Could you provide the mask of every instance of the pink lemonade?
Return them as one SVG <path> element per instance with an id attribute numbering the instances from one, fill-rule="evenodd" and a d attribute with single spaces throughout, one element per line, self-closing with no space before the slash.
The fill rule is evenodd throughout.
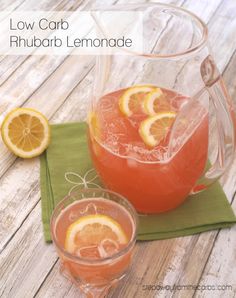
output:
<path id="1" fill-rule="evenodd" d="M 57 247 L 62 247 L 58 251 L 63 267 L 73 280 L 85 284 L 106 284 L 114 280 L 119 279 L 123 276 L 129 267 L 135 240 L 136 226 L 134 219 L 124 206 L 111 200 L 95 197 L 97 198 L 89 198 L 78 200 L 65 207 L 55 221 L 53 230 L 54 238 L 57 242 Z M 91 219 L 102 218 L 108 219 L 108 226 L 103 227 L 107 234 L 106 239 L 100 239 L 98 244 L 99 232 L 101 235 L 101 225 L 98 229 L 98 223 L 88 223 L 84 229 L 77 234 L 74 241 L 77 247 L 71 254 L 72 258 L 62 251 L 67 251 L 66 244 L 69 228 L 84 222 L 87 218 Z M 109 229 L 109 223 L 118 226 L 126 238 L 126 243 L 120 243 L 112 238 Z"/>
<path id="2" fill-rule="evenodd" d="M 127 89 L 123 89 L 109 94 L 102 97 L 94 108 L 93 112 L 96 117 L 95 129 L 90 126 L 89 133 L 89 141 L 92 159 L 96 169 L 106 187 L 121 194 L 130 200 L 138 212 L 143 213 L 157 213 L 166 211 L 174 208 L 181 204 L 186 198 L 194 187 L 197 180 L 203 173 L 207 159 L 208 147 L 208 119 L 207 112 L 199 122 L 184 141 L 177 152 L 171 158 L 167 158 L 170 137 L 174 123 L 164 138 L 155 146 L 151 148 L 144 142 L 139 133 L 141 123 L 150 116 L 143 112 L 142 104 L 132 108 L 136 111 L 128 117 L 121 112 L 120 103 L 120 99 Z M 162 88 L 163 97 L 158 108 L 158 113 L 166 110 L 178 113 L 191 99 L 173 91 Z M 190 122 L 197 117 L 198 111 L 207 111 L 196 101 L 188 114 L 184 129 L 178 134 L 184 134 L 194 126 Z M 138 99 L 142 101 L 142 93 Z"/>

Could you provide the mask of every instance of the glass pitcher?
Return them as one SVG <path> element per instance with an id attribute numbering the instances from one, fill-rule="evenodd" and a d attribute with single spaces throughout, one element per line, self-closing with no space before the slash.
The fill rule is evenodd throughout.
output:
<path id="1" fill-rule="evenodd" d="M 106 187 L 119 193 L 128 198 L 139 212 L 144 214 L 164 212 L 175 208 L 184 202 L 189 195 L 205 190 L 225 172 L 234 158 L 235 145 L 234 116 L 232 104 L 221 76 L 211 55 L 208 43 L 208 31 L 206 25 L 195 15 L 187 10 L 169 5 L 155 3 L 109 7 L 109 10 L 141 11 L 143 26 L 143 37 L 144 50 L 140 53 L 133 52 L 126 55 L 120 50 L 120 54 L 97 56 L 95 78 L 92 101 L 88 119 L 89 125 L 88 133 L 89 145 L 94 166 Z M 99 14 L 94 18 L 100 31 L 110 30 L 100 21 Z"/>

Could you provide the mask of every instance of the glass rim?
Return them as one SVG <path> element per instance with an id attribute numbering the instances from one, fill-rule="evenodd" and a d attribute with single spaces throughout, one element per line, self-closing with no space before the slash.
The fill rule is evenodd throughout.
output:
<path id="1" fill-rule="evenodd" d="M 147 3 L 136 3 L 138 4 L 133 3 L 125 4 L 126 5 L 121 4 L 106 6 L 98 6 L 91 11 L 115 11 L 120 10 L 120 11 L 124 10 L 125 11 L 130 10 L 134 8 L 141 7 L 148 7 L 155 6 L 164 7 L 178 11 L 183 14 L 188 16 L 190 18 L 195 20 L 201 30 L 201 38 L 199 42 L 195 45 L 183 51 L 178 52 L 173 54 L 163 54 L 145 53 L 141 53 L 133 51 L 126 49 L 120 49 L 116 48 L 118 51 L 125 52 L 130 55 L 142 57 L 147 58 L 156 58 L 163 59 L 178 58 L 182 57 L 187 56 L 202 49 L 206 45 L 208 38 L 208 30 L 207 26 L 203 20 L 194 13 L 185 8 L 176 6 L 172 4 L 168 4 L 156 2 L 151 2 Z"/>
<path id="2" fill-rule="evenodd" d="M 50 231 L 53 242 L 59 251 L 65 256 L 72 261 L 87 265 L 102 265 L 112 260 L 118 259 L 127 253 L 132 248 L 136 241 L 137 234 L 138 220 L 138 215 L 135 209 L 131 203 L 123 196 L 116 192 L 107 189 L 101 188 L 83 188 L 66 196 L 57 204 L 52 213 L 50 220 Z M 126 209 L 126 210 L 131 216 L 134 223 L 134 227 L 131 238 L 128 243 L 129 244 L 116 253 L 110 256 L 100 259 L 92 259 L 80 257 L 74 255 L 68 252 L 62 247 L 58 241 L 56 236 L 54 230 L 55 225 L 58 211 L 70 197 L 79 193 L 89 192 L 87 191 L 102 191 L 117 196 L 118 199 L 120 199 L 127 204 L 131 211 Z M 86 200 L 86 198 L 82 198 L 81 200 Z M 108 198 L 104 198 L 102 199 L 109 200 Z M 121 203 L 120 205 L 126 208 Z"/>

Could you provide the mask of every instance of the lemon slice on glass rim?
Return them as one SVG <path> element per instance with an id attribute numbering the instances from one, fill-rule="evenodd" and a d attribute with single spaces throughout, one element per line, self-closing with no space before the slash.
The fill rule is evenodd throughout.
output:
<path id="1" fill-rule="evenodd" d="M 131 116 L 138 111 L 143 109 L 143 102 L 145 97 L 148 93 L 157 89 L 156 87 L 149 85 L 138 85 L 127 89 L 122 95 L 119 100 L 119 108 L 123 115 L 129 117 Z"/>
<path id="2" fill-rule="evenodd" d="M 176 116 L 176 113 L 172 112 L 161 112 L 153 116 L 151 116 L 142 121 L 139 128 L 139 133 L 143 141 L 146 145 L 150 147 L 154 147 L 158 145 L 162 139 L 163 140 L 166 137 L 173 123 Z"/>
<path id="3" fill-rule="evenodd" d="M 23 158 L 31 158 L 39 155 L 48 147 L 50 140 L 50 127 L 48 121 L 44 115 L 37 111 L 33 109 L 29 108 L 17 108 L 8 113 L 3 122 L 1 128 L 1 133 L 3 141 L 10 151 L 11 151 L 16 155 Z"/>
<path id="4" fill-rule="evenodd" d="M 65 246 L 65 250 L 70 253 L 75 254 L 77 250 L 89 248 L 98 245 L 107 240 L 123 245 L 128 243 L 128 238 L 120 224 L 112 218 L 106 215 L 96 214 L 91 215 L 87 215 L 80 218 L 69 226 L 66 233 Z"/>

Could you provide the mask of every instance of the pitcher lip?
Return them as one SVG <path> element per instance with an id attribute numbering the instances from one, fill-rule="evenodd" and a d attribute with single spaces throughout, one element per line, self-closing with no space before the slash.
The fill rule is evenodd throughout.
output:
<path id="1" fill-rule="evenodd" d="M 165 54 L 145 53 L 141 53 L 124 49 L 119 49 L 120 51 L 124 51 L 130 54 L 137 56 L 149 58 L 159 58 L 163 59 L 168 58 L 177 58 L 191 54 L 194 52 L 198 51 L 203 48 L 206 44 L 208 39 L 208 30 L 207 26 L 203 20 L 194 13 L 190 11 L 187 9 L 170 4 L 161 3 L 157 2 L 151 2 L 147 3 L 138 3 L 140 4 L 131 3 L 123 5 L 123 4 L 114 5 L 106 6 L 95 6 L 97 7 L 91 11 L 114 11 L 119 9 L 121 11 L 126 11 L 131 9 L 135 7 L 145 7 L 157 6 L 169 8 L 174 9 L 188 16 L 197 21 L 197 23 L 201 29 L 201 36 L 202 34 L 200 41 L 195 45 L 183 51 L 172 54 Z"/>

